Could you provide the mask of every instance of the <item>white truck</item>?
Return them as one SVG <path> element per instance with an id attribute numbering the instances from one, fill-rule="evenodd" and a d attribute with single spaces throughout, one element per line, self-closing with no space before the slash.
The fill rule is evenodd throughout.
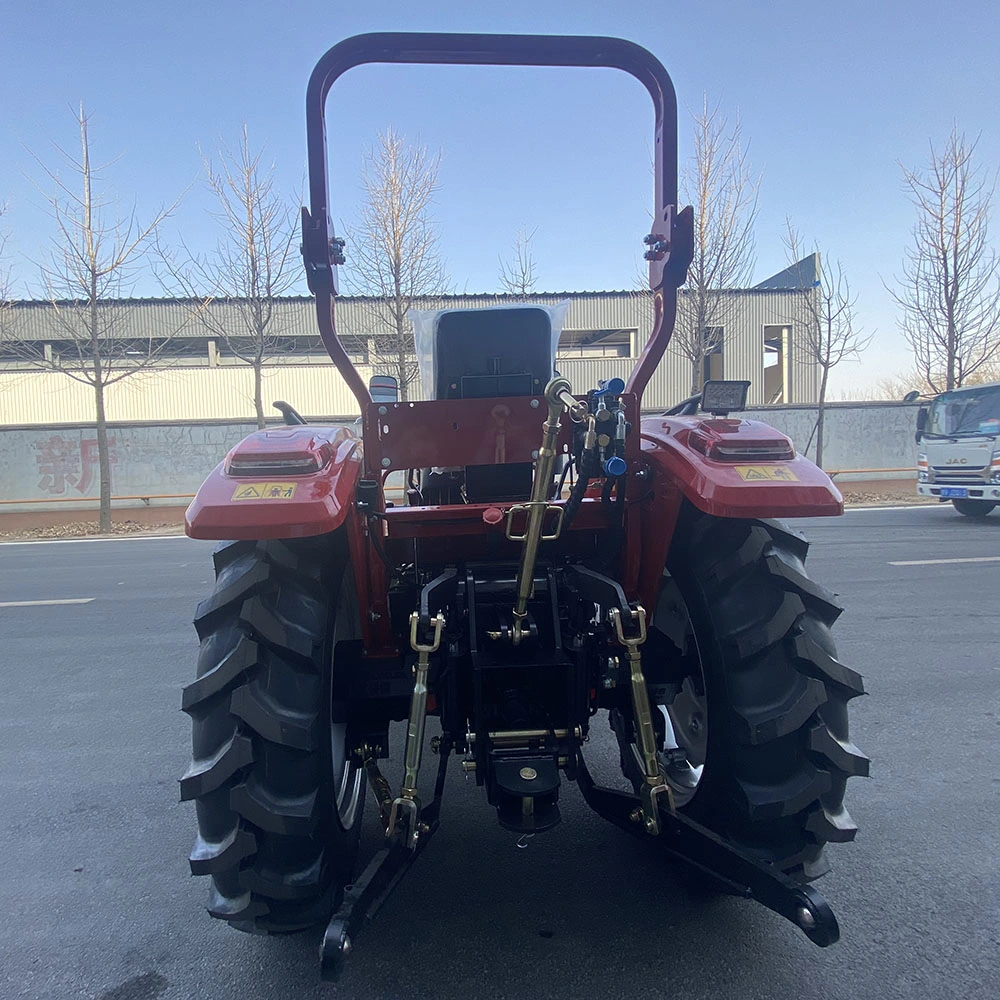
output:
<path id="1" fill-rule="evenodd" d="M 918 494 L 951 501 L 958 512 L 968 517 L 979 518 L 987 516 L 1000 502 L 1000 382 L 960 388 L 942 393 L 918 411 L 916 440 L 918 447 Z"/>

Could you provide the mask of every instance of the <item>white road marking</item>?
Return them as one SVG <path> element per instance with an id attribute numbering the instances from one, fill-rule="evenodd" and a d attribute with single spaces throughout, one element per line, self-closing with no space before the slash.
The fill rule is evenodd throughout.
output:
<path id="1" fill-rule="evenodd" d="M 60 539 L 32 539 L 10 540 L 2 541 L 0 545 L 33 545 L 60 544 L 95 543 L 129 541 L 142 541 L 172 539 L 178 538 L 190 540 L 185 534 L 158 535 L 131 535 L 108 537 L 95 537 Z"/>
<path id="2" fill-rule="evenodd" d="M 945 509 L 949 510 L 953 509 L 946 505 L 937 505 L 929 503 L 900 506 L 845 506 L 844 513 L 859 512 L 882 511 L 902 511 L 926 509 Z"/>
<path id="3" fill-rule="evenodd" d="M 919 560 L 897 561 L 891 561 L 887 564 L 895 566 L 910 566 L 973 563 L 1000 562 L 1000 556 L 991 556 L 989 557 L 972 557 L 939 559 Z"/>
<path id="4" fill-rule="evenodd" d="M 73 605 L 86 604 L 95 600 L 95 598 L 77 598 L 75 599 L 61 599 L 45 600 L 23 601 L 0 602 L 0 608 L 7 607 L 53 606 L 58 605 Z"/>

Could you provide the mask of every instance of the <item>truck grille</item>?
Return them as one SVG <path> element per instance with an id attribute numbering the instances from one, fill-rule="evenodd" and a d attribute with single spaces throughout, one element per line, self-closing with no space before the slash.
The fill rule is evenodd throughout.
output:
<path id="1" fill-rule="evenodd" d="M 933 475 L 933 480 L 936 484 L 949 485 L 982 485 L 987 481 L 989 473 L 988 467 L 970 468 L 966 467 L 960 468 L 949 466 L 947 467 L 932 467 Z"/>

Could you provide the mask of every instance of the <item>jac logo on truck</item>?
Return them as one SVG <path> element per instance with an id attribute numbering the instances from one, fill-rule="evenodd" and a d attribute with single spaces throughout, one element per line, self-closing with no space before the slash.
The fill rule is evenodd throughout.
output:
<path id="1" fill-rule="evenodd" d="M 947 458 L 945 465 L 952 465 L 967 464 L 967 458 Z"/>

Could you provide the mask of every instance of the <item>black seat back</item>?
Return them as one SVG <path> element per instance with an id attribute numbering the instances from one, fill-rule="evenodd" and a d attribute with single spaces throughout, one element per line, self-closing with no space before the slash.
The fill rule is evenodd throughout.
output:
<path id="1" fill-rule="evenodd" d="M 437 399 L 476 398 L 540 395 L 552 375 L 552 327 L 549 315 L 545 310 L 532 307 L 448 311 L 439 317 L 436 333 L 435 356 L 435 394 Z M 466 466 L 464 478 L 465 494 L 469 502 L 528 499 L 531 490 L 532 466 L 529 462 L 499 465 Z"/>
<path id="2" fill-rule="evenodd" d="M 435 351 L 435 395 L 437 399 L 460 398 L 483 398 L 540 394 L 552 376 L 551 320 L 545 310 L 531 307 L 448 311 L 438 318 Z"/>

